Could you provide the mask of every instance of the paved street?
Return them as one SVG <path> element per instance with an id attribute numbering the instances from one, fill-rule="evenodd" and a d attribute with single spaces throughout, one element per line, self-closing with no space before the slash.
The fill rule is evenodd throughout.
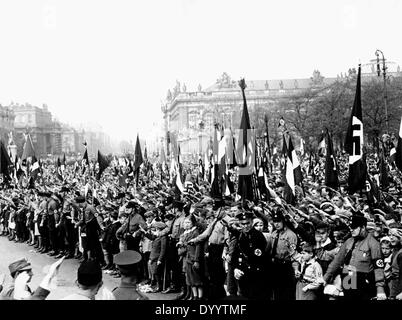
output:
<path id="1" fill-rule="evenodd" d="M 11 282 L 11 278 L 9 274 L 8 264 L 24 257 L 32 264 L 34 276 L 30 284 L 31 289 L 36 289 L 45 274 L 46 268 L 57 260 L 45 254 L 36 253 L 33 248 L 24 243 L 20 243 L 10 242 L 7 237 L 1 236 L 0 239 L 0 273 L 6 274 L 6 278 L 5 287 Z M 48 300 L 58 300 L 74 292 L 76 287 L 75 284 L 77 268 L 79 264 L 76 259 L 70 259 L 64 261 L 60 269 L 57 279 L 57 287 L 53 289 L 48 297 Z M 118 285 L 120 279 L 104 274 L 103 281 L 105 287 L 111 290 Z M 162 294 L 158 293 L 154 294 L 147 293 L 146 295 L 152 300 L 169 300 L 174 298 L 177 294 Z"/>

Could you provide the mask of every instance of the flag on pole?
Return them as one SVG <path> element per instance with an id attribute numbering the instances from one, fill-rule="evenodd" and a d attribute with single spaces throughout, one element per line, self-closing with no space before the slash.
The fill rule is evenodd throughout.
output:
<path id="1" fill-rule="evenodd" d="M 136 176 L 136 184 L 138 187 L 139 179 L 140 167 L 143 162 L 143 160 L 140 143 L 139 139 L 139 135 L 137 134 L 134 157 L 134 172 Z"/>
<path id="2" fill-rule="evenodd" d="M 392 152 L 392 149 L 391 151 L 392 155 L 390 156 L 395 160 L 395 164 L 401 172 L 402 170 L 402 118 L 401 120 L 400 127 L 397 145 L 395 149 L 395 152 Z"/>
<path id="3" fill-rule="evenodd" d="M 24 146 L 23 153 L 21 158 L 22 160 L 26 160 L 31 157 L 35 156 L 35 153 L 32 140 L 30 134 L 27 134 L 25 135 L 26 139 Z"/>
<path id="4" fill-rule="evenodd" d="M 238 194 L 243 201 L 248 200 L 252 201 L 254 197 L 252 179 L 253 170 L 255 169 L 255 143 L 253 133 L 251 129 L 250 120 L 247 105 L 245 93 L 246 84 L 244 79 L 240 79 L 239 84 L 242 91 L 243 101 L 243 108 L 240 126 L 237 150 L 238 150 L 237 154 L 238 156 L 237 160 L 239 169 L 238 190 Z"/>
<path id="5" fill-rule="evenodd" d="M 367 169 L 365 159 L 363 156 L 363 147 L 364 143 L 363 139 L 364 135 L 363 128 L 362 110 L 361 99 L 361 66 L 359 65 L 357 78 L 356 93 L 352 111 L 346 135 L 345 144 L 345 150 L 349 155 L 349 175 L 348 177 L 349 193 L 352 194 L 360 190 L 365 189 L 366 185 L 366 181 Z"/>
<path id="6" fill-rule="evenodd" d="M 329 187 L 335 189 L 339 189 L 338 170 L 338 166 L 336 160 L 336 159 L 333 148 L 332 140 L 330 135 L 328 129 L 326 129 L 326 154 L 325 175 L 325 185 Z"/>
<path id="7" fill-rule="evenodd" d="M 87 149 L 87 144 L 85 141 L 83 144 L 85 147 L 85 151 L 81 162 L 82 166 L 82 173 L 83 175 L 85 171 L 87 166 L 89 165 L 89 159 Z"/>
<path id="8" fill-rule="evenodd" d="M 136 172 L 140 167 L 143 162 L 143 160 L 140 143 L 139 139 L 139 135 L 137 133 L 137 138 L 135 147 L 135 151 L 134 156 L 135 154 L 134 163 L 134 171 Z"/>
<path id="9" fill-rule="evenodd" d="M 379 179 L 379 184 L 383 190 L 387 189 L 389 186 L 389 181 L 388 170 L 384 155 L 384 150 L 382 150 L 381 154 L 380 152 L 379 167 L 380 176 Z"/>
<path id="10" fill-rule="evenodd" d="M 289 141 L 287 146 L 286 141 L 285 135 L 283 135 L 283 151 L 285 158 L 285 180 L 287 187 L 285 190 L 285 200 L 289 203 L 293 203 L 295 199 L 296 191 L 296 185 L 301 184 L 303 178 L 302 176 L 301 167 L 295 150 L 294 149 L 291 137 L 289 135 Z"/>
<path id="11" fill-rule="evenodd" d="M 301 156 L 304 156 L 305 151 L 304 144 L 305 146 L 305 142 L 303 138 L 301 138 L 300 143 L 300 152 Z"/>
<path id="12" fill-rule="evenodd" d="M 214 134 L 213 147 L 213 152 L 212 163 L 213 167 L 211 171 L 211 197 L 220 197 L 221 195 L 221 190 L 219 184 L 220 175 L 219 172 L 219 165 L 220 161 L 219 154 L 219 143 L 221 139 L 221 135 L 218 124 L 215 124 Z"/>
<path id="13" fill-rule="evenodd" d="M 66 157 L 64 153 L 63 155 L 63 159 L 61 163 L 61 171 L 64 172 L 66 165 Z"/>
<path id="14" fill-rule="evenodd" d="M 323 131 L 321 137 L 321 138 L 318 145 L 318 155 L 321 156 L 326 156 L 326 149 L 327 151 L 326 142 L 326 135 Z"/>
<path id="15" fill-rule="evenodd" d="M 11 180 L 9 170 L 9 166 L 13 164 L 12 163 L 9 156 L 7 151 L 3 143 L 3 141 L 0 141 L 0 153 L 1 151 L 0 160 L 0 172 L 6 180 Z"/>
<path id="16" fill-rule="evenodd" d="M 57 178 L 62 181 L 63 181 L 63 175 L 61 167 L 61 162 L 59 158 L 57 158 L 56 173 Z"/>
<path id="17" fill-rule="evenodd" d="M 147 162 L 148 160 L 147 152 L 147 148 L 145 144 L 144 149 L 144 161 Z"/>
<path id="18" fill-rule="evenodd" d="M 109 166 L 109 162 L 103 154 L 98 150 L 97 163 L 98 161 L 99 169 L 97 175 L 97 180 L 100 180 L 100 178 L 104 170 Z"/>
<path id="19" fill-rule="evenodd" d="M 32 158 L 32 166 L 30 168 L 31 175 L 32 181 L 33 182 L 35 181 L 40 171 L 40 167 L 39 162 L 35 155 Z"/>

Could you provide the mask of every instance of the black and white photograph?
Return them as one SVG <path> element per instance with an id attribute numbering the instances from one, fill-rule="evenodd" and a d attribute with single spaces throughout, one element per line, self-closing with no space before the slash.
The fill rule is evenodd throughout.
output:
<path id="1" fill-rule="evenodd" d="M 349 302 L 376 304 L 402 300 L 402 46 L 399 35 L 402 25 L 402 2 L 397 0 L 347 0 L 331 1 L 305 0 L 152 0 L 148 1 L 110 0 L 0 0 L 0 300 L 154 300 L 150 312 L 153 319 L 167 316 L 177 319 L 196 315 L 211 319 L 222 315 L 241 318 L 250 302 L 259 301 L 259 309 L 279 302 L 290 305 L 295 301 L 313 301 L 314 305 Z"/>

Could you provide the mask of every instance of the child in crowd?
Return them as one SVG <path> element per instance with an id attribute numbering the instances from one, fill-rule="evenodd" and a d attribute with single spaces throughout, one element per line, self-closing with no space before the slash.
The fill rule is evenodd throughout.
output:
<path id="1" fill-rule="evenodd" d="M 300 270 L 297 271 L 295 275 L 298 280 L 296 287 L 296 300 L 317 300 L 317 289 L 319 289 L 323 282 L 323 278 L 322 269 L 319 263 L 315 260 L 314 249 L 311 244 L 305 243 L 302 247 L 302 251 L 298 259 L 300 266 Z"/>
<path id="2" fill-rule="evenodd" d="M 384 261 L 384 268 L 385 284 L 386 284 L 384 288 L 385 290 L 386 295 L 389 296 L 390 288 L 391 273 L 392 257 L 392 249 L 390 237 L 386 236 L 382 238 L 381 237 L 380 243 L 381 247 L 381 251 L 383 255 Z"/>

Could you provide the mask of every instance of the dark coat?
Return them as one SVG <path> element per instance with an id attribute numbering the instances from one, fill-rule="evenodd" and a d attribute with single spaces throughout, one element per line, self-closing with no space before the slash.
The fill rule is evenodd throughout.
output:
<path id="1" fill-rule="evenodd" d="M 117 230 L 121 227 L 121 223 L 118 221 L 111 224 L 110 224 L 105 228 L 104 233 L 102 240 L 103 245 L 105 249 L 106 250 L 113 254 L 115 254 L 119 253 L 119 241 L 116 236 L 116 234 Z"/>
<path id="2" fill-rule="evenodd" d="M 164 262 L 166 254 L 167 242 L 167 237 L 165 234 L 164 236 L 160 236 L 156 238 L 152 241 L 152 246 L 150 255 L 149 259 L 152 263 L 153 262 L 159 261 Z"/>

